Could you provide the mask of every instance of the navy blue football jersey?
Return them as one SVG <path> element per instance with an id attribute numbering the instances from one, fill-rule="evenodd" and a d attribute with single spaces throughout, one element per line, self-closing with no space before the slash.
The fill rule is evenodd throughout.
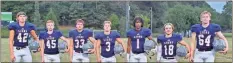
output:
<path id="1" fill-rule="evenodd" d="M 136 29 L 132 29 L 127 32 L 127 37 L 131 38 L 131 48 L 133 53 L 144 53 L 145 52 L 144 49 L 145 38 L 146 38 L 151 35 L 151 30 L 146 28 L 143 28 L 139 31 L 134 30 Z"/>
<path id="2" fill-rule="evenodd" d="M 58 54 L 59 53 L 58 46 L 58 41 L 61 36 L 63 36 L 61 32 L 57 30 L 55 30 L 51 33 L 53 34 L 48 34 L 46 30 L 46 32 L 40 32 L 39 37 L 40 40 L 44 40 L 44 47 L 45 45 L 44 52 L 46 54 Z"/>
<path id="3" fill-rule="evenodd" d="M 104 57 L 111 57 L 115 55 L 114 53 L 114 49 L 116 38 L 120 38 L 120 34 L 119 33 L 115 31 L 111 31 L 109 35 L 105 35 L 104 32 L 102 32 L 98 33 L 95 37 L 97 40 L 101 40 L 101 45 L 100 43 L 101 49 L 101 55 Z"/>
<path id="4" fill-rule="evenodd" d="M 196 47 L 198 50 L 202 50 L 209 51 L 213 49 L 213 45 L 212 44 L 214 40 L 215 34 L 217 32 L 221 30 L 220 26 L 216 24 L 211 24 L 213 23 L 209 24 L 209 26 L 205 28 L 200 24 L 196 24 L 191 27 L 191 31 L 196 33 L 196 40 L 197 44 Z"/>
<path id="5" fill-rule="evenodd" d="M 168 38 L 166 38 L 164 34 L 163 35 L 159 35 L 157 38 L 157 40 L 160 44 L 161 42 L 162 50 L 162 57 L 165 58 L 174 58 L 176 55 L 177 43 L 181 41 L 182 40 L 182 36 L 177 34 L 172 34 L 172 36 Z"/>
<path id="6" fill-rule="evenodd" d="M 74 46 L 73 47 L 75 52 L 82 53 L 83 53 L 83 52 L 82 48 L 85 43 L 87 43 L 88 38 L 93 36 L 93 32 L 91 30 L 85 29 L 81 32 L 79 32 L 75 29 L 70 31 L 69 32 L 69 37 L 73 39 L 73 44 Z"/>
<path id="7" fill-rule="evenodd" d="M 28 41 L 30 37 L 29 36 L 31 30 L 35 30 L 35 26 L 32 24 L 27 22 L 26 21 L 24 26 L 20 26 L 18 22 L 12 22 L 14 23 L 10 23 L 8 27 L 9 30 L 14 30 L 15 31 L 14 38 L 14 42 L 13 46 L 22 47 L 24 47 L 28 45 Z"/>

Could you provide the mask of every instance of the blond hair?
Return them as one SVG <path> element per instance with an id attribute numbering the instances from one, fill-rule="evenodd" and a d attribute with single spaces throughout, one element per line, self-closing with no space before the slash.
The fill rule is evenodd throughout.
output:
<path id="1" fill-rule="evenodd" d="M 111 21 L 104 21 L 103 25 L 104 24 L 110 24 L 111 27 Z"/>
<path id="2" fill-rule="evenodd" d="M 46 24 L 47 23 L 54 23 L 54 21 L 52 20 L 47 20 Z"/>
<path id="3" fill-rule="evenodd" d="M 209 14 L 207 15 L 211 16 L 211 13 L 207 11 L 202 11 L 204 12 L 201 12 L 200 16 L 204 15 L 205 14 Z"/>
<path id="4" fill-rule="evenodd" d="M 167 26 L 168 25 L 172 26 L 173 31 L 174 29 L 174 25 L 171 23 L 166 23 L 165 25 L 164 23 L 164 27 L 163 27 L 165 31 L 165 26 Z"/>

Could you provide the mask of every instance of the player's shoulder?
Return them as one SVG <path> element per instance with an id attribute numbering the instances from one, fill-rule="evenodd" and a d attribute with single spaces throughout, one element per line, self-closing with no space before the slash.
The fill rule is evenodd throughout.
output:
<path id="1" fill-rule="evenodd" d="M 190 27 L 194 28 L 200 27 L 200 25 L 202 24 L 195 24 Z"/>
<path id="2" fill-rule="evenodd" d="M 17 22 L 13 22 L 8 25 L 10 26 L 17 26 L 18 23 Z"/>
<path id="3" fill-rule="evenodd" d="M 130 29 L 126 32 L 128 33 L 132 33 L 130 32 L 136 31 L 134 29 Z"/>
<path id="4" fill-rule="evenodd" d="M 29 22 L 26 22 L 26 25 L 29 26 L 35 26 L 35 25 Z"/>
<path id="5" fill-rule="evenodd" d="M 43 35 L 47 33 L 46 31 L 41 31 L 40 30 L 39 35 Z"/>
<path id="6" fill-rule="evenodd" d="M 148 28 L 142 28 L 143 31 L 150 31 L 150 29 Z"/>
<path id="7" fill-rule="evenodd" d="M 175 38 L 179 37 L 178 38 L 183 36 L 179 35 L 181 34 L 173 33 L 173 37 L 177 37 Z"/>
<path id="8" fill-rule="evenodd" d="M 220 27 L 220 25 L 213 23 L 209 24 L 213 27 Z"/>
<path id="9" fill-rule="evenodd" d="M 159 34 L 157 37 L 157 39 L 161 39 L 164 38 L 165 35 L 163 34 Z"/>
<path id="10" fill-rule="evenodd" d="M 61 31 L 59 30 L 54 30 L 55 33 L 61 33 Z"/>

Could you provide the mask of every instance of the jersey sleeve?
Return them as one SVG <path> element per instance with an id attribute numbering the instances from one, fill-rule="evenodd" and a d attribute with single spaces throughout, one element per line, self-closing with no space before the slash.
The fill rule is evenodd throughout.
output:
<path id="1" fill-rule="evenodd" d="M 145 29 L 145 31 L 144 32 L 146 37 L 150 36 L 152 32 L 151 31 L 150 29 Z"/>
<path id="2" fill-rule="evenodd" d="M 30 24 L 29 26 L 30 30 L 35 30 L 36 28 L 34 24 Z"/>
<path id="3" fill-rule="evenodd" d="M 8 29 L 10 30 L 14 30 L 15 28 L 15 27 L 14 23 L 12 23 L 8 25 Z"/>
<path id="4" fill-rule="evenodd" d="M 128 36 L 126 37 L 130 37 L 130 31 L 127 31 L 126 35 Z"/>
<path id="5" fill-rule="evenodd" d="M 93 37 L 93 31 L 91 30 L 89 30 L 88 37 Z"/>
<path id="6" fill-rule="evenodd" d="M 64 35 L 60 32 L 62 31 L 58 31 L 58 36 L 60 39 L 60 37 Z"/>
<path id="7" fill-rule="evenodd" d="M 100 39 L 100 34 L 98 32 L 95 36 L 96 41 L 97 40 Z"/>
<path id="8" fill-rule="evenodd" d="M 39 35 L 39 40 L 45 39 L 43 38 L 44 36 L 43 32 L 40 32 Z"/>
<path id="9" fill-rule="evenodd" d="M 117 31 L 116 34 L 116 38 L 120 38 L 120 35 Z"/>
<path id="10" fill-rule="evenodd" d="M 160 36 L 157 36 L 157 43 L 161 43 Z"/>
<path id="11" fill-rule="evenodd" d="M 73 37 L 72 29 L 71 31 L 70 29 L 68 37 L 71 38 Z"/>
<path id="12" fill-rule="evenodd" d="M 191 32 L 196 32 L 196 27 L 197 29 L 196 25 L 192 25 L 194 26 L 191 26 Z"/>
<path id="13" fill-rule="evenodd" d="M 181 35 L 177 35 L 177 39 L 179 43 L 182 39 L 182 36 Z"/>
<path id="14" fill-rule="evenodd" d="M 216 33 L 217 32 L 221 31 L 221 27 L 220 26 L 216 24 L 215 29 Z"/>

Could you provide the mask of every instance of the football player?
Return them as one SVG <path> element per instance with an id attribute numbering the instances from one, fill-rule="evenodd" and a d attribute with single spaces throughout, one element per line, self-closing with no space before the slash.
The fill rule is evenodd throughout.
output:
<path id="1" fill-rule="evenodd" d="M 90 61 L 88 57 L 88 54 L 84 54 L 82 48 L 85 43 L 87 43 L 88 38 L 90 40 L 93 45 L 94 43 L 94 49 L 89 49 L 90 54 L 91 53 L 94 53 L 95 49 L 95 41 L 96 41 L 94 37 L 93 39 L 93 32 L 91 30 L 85 29 L 84 28 L 84 20 L 82 19 L 78 19 L 76 22 L 76 29 L 69 31 L 69 36 L 71 43 L 70 47 L 70 51 L 73 51 L 71 52 L 70 53 L 70 58 L 73 58 L 69 60 L 73 62 L 88 62 Z"/>
<path id="2" fill-rule="evenodd" d="M 161 44 L 161 49 L 162 47 L 161 51 L 162 50 L 160 54 L 158 55 L 161 55 L 159 59 L 160 59 L 159 62 L 177 62 L 177 58 L 176 54 L 177 46 L 178 43 L 184 46 L 185 46 L 188 51 L 187 52 L 190 52 L 191 51 L 189 45 L 183 40 L 181 35 L 173 33 L 174 28 L 173 24 L 169 23 L 166 23 L 164 26 L 164 34 L 159 35 L 157 38 L 158 43 Z M 190 57 L 190 53 L 188 53 L 186 56 L 186 58 L 189 58 Z"/>
<path id="3" fill-rule="evenodd" d="M 215 54 L 214 49 L 213 51 L 213 46 L 212 44 L 214 40 L 214 38 L 216 35 L 221 39 L 223 39 L 226 45 L 226 48 L 222 51 L 219 52 L 225 54 L 226 54 L 228 50 L 228 42 L 224 36 L 221 31 L 221 27 L 217 24 L 210 23 L 211 17 L 211 13 L 207 11 L 203 11 L 200 15 L 200 17 L 201 23 L 199 24 L 192 25 L 191 29 L 192 33 L 191 46 L 192 53 L 191 51 L 191 57 L 190 61 L 199 62 L 214 62 Z"/>
<path id="4" fill-rule="evenodd" d="M 104 25 L 103 23 L 104 27 L 103 26 L 104 30 L 104 31 L 97 34 L 95 37 L 97 40 L 97 52 L 96 50 L 97 54 L 97 61 L 100 62 L 116 62 L 116 59 L 114 55 L 115 55 L 114 52 L 115 42 L 117 41 L 123 48 L 126 54 L 126 46 L 122 40 L 120 39 L 120 35 L 119 33 L 115 31 L 111 31 L 111 21 L 104 21 Z M 100 54 L 100 50 L 101 48 L 101 52 Z"/>
<path id="5" fill-rule="evenodd" d="M 16 22 L 10 23 L 8 27 L 9 31 L 9 39 L 10 53 L 11 61 L 14 62 L 20 62 L 21 58 L 23 61 L 24 62 L 32 62 L 32 58 L 28 45 L 29 37 L 30 39 L 29 35 L 31 35 L 35 41 L 33 42 L 37 41 L 38 42 L 39 40 L 36 34 L 35 29 L 35 25 L 31 23 L 27 22 L 26 21 L 27 18 L 26 13 L 22 12 L 18 12 L 16 16 Z"/>
<path id="6" fill-rule="evenodd" d="M 152 39 L 151 33 L 152 33 L 150 29 L 146 28 L 143 28 L 143 19 L 140 17 L 136 17 L 134 20 L 133 24 L 135 28 L 128 31 L 127 34 L 128 40 L 127 45 L 128 43 L 127 50 L 127 60 L 131 62 L 147 62 L 147 59 L 144 49 L 145 38 L 148 38 L 149 40 L 153 40 L 154 43 L 156 41 Z"/>
<path id="7" fill-rule="evenodd" d="M 50 20 L 49 19 L 46 23 L 46 27 L 47 27 L 46 31 L 44 31 L 40 32 L 39 37 L 41 50 L 41 54 L 42 62 L 60 62 L 60 59 L 58 45 L 58 40 L 61 39 L 65 41 L 69 46 L 69 40 L 63 36 L 61 32 L 58 30 L 54 30 L 54 21 Z M 66 51 L 67 53 L 69 49 L 67 49 Z"/>

